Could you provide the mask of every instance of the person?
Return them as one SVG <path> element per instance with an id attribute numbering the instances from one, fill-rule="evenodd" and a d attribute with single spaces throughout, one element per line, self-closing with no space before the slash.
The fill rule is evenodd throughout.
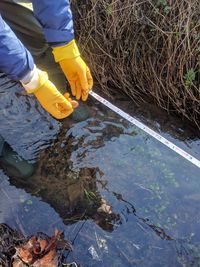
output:
<path id="1" fill-rule="evenodd" d="M 23 89 L 29 96 L 33 95 L 47 113 L 45 116 L 49 119 L 45 121 L 50 121 L 48 113 L 56 119 L 63 119 L 69 116 L 78 105 L 77 101 L 81 99 L 86 102 L 89 91 L 92 89 L 93 81 L 89 68 L 82 58 L 75 40 L 73 21 L 69 0 L 52 1 L 44 0 L 32 0 L 33 11 L 23 7 L 17 3 L 25 1 L 5 0 L 0 0 L 0 59 L 0 91 L 1 95 L 0 102 L 1 131 L 0 146 L 0 164 L 7 173 L 17 174 L 18 177 L 28 177 L 33 173 L 34 167 L 26 161 L 28 159 L 26 152 L 31 150 L 31 145 L 27 137 L 29 132 L 32 139 L 32 144 L 38 143 L 40 130 L 43 135 L 47 127 L 45 124 L 41 130 L 34 125 L 39 116 L 29 109 L 29 106 L 33 107 L 36 105 L 32 98 L 24 96 L 18 96 Z M 71 89 L 71 93 L 77 100 L 72 100 L 68 93 L 63 95 L 63 87 L 65 87 L 65 81 L 61 82 L 63 74 L 68 81 Z M 7 116 L 11 113 L 15 113 L 16 118 L 14 122 Z M 43 140 L 51 139 L 51 134 L 47 133 Z M 47 72 L 40 69 L 40 65 L 43 69 L 47 69 L 54 69 Z M 15 83 L 11 86 L 3 86 L 9 82 Z M 35 120 L 29 118 L 33 112 L 35 116 Z M 9 99 L 13 101 L 13 106 L 8 104 Z M 16 137 L 20 145 L 16 148 Z M 9 145 L 4 141 L 5 137 L 9 141 Z M 35 126 L 38 136 L 33 132 Z M 22 151 L 19 149 L 30 146 Z M 55 72 L 58 78 L 54 80 Z M 52 123 L 58 128 L 56 122 Z M 22 152 L 19 157 L 18 150 Z M 15 127 L 20 122 L 20 127 Z M 17 83 L 22 86 L 16 86 Z M 16 108 L 18 112 L 16 117 Z"/>
<path id="2" fill-rule="evenodd" d="M 50 47 L 52 48 L 55 61 L 59 64 L 64 74 L 70 85 L 72 94 L 78 100 L 86 101 L 90 90 L 92 89 L 93 81 L 89 68 L 84 61 L 81 56 L 75 40 L 72 16 L 69 0 L 52 1 L 44 0 L 32 0 L 34 14 L 41 26 L 43 30 L 45 38 Z M 40 70 L 37 67 L 30 52 L 24 46 L 1 16 L 0 17 L 0 70 L 6 74 L 13 80 L 21 82 L 27 93 L 34 94 L 44 109 L 57 119 L 62 119 L 70 115 L 78 104 L 74 101 L 70 100 L 68 95 L 65 97 L 60 93 L 58 88 L 49 80 L 47 73 Z M 20 21 L 20 14 L 16 14 L 17 17 Z"/>

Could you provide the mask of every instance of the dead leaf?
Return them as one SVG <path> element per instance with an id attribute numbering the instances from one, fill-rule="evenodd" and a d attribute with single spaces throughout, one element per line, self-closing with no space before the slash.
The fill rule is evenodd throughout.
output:
<path id="1" fill-rule="evenodd" d="M 32 236 L 27 242 L 19 247 L 16 247 L 16 252 L 13 258 L 13 262 L 12 267 L 22 267 L 26 264 L 31 267 L 57 267 L 58 265 L 58 260 L 57 249 L 59 248 L 65 249 L 72 250 L 71 244 L 64 240 L 60 240 L 60 239 L 62 232 L 56 229 L 54 235 L 50 238 L 46 239 L 42 239 L 36 236 Z"/>

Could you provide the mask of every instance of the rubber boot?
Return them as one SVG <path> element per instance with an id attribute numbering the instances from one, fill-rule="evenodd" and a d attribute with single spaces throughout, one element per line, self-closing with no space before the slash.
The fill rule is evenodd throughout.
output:
<path id="1" fill-rule="evenodd" d="M 4 170 L 7 175 L 7 176 L 12 177 L 24 179 L 32 176 L 34 172 L 34 165 L 23 159 L 14 151 L 12 149 L 4 140 L 0 135 L 0 167 Z"/>

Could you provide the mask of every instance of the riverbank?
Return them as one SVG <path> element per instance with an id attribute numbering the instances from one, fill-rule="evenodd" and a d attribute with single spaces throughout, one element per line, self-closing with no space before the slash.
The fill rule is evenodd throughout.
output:
<path id="1" fill-rule="evenodd" d="M 158 106 L 171 114 L 177 114 L 181 117 L 189 120 L 199 128 L 200 110 L 200 93 L 199 86 L 200 82 L 199 67 L 199 52 L 200 42 L 199 33 L 200 29 L 199 18 L 200 14 L 199 1 L 195 0 L 164 1 L 140 0 L 142 1 L 129 0 L 125 3 L 119 0 L 115 1 L 100 1 L 96 2 L 89 0 L 74 0 L 72 2 L 77 40 L 98 84 L 105 93 L 111 95 L 115 92 L 123 92 L 136 103 L 149 102 L 153 102 Z"/>

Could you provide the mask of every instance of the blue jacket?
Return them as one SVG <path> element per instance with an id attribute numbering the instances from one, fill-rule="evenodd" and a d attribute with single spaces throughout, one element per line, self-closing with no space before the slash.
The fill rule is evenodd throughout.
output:
<path id="1" fill-rule="evenodd" d="M 38 20 L 42 25 L 46 40 L 51 46 L 62 45 L 66 44 L 71 41 L 74 37 L 73 23 L 72 19 L 72 15 L 70 7 L 69 0 L 55 0 L 51 1 L 47 0 L 32 0 L 33 5 L 34 13 Z M 33 59 L 30 53 L 24 46 L 16 36 L 0 15 L 0 72 L 3 72 L 8 75 L 11 79 L 19 81 L 31 70 L 33 69 L 34 63 Z"/>

